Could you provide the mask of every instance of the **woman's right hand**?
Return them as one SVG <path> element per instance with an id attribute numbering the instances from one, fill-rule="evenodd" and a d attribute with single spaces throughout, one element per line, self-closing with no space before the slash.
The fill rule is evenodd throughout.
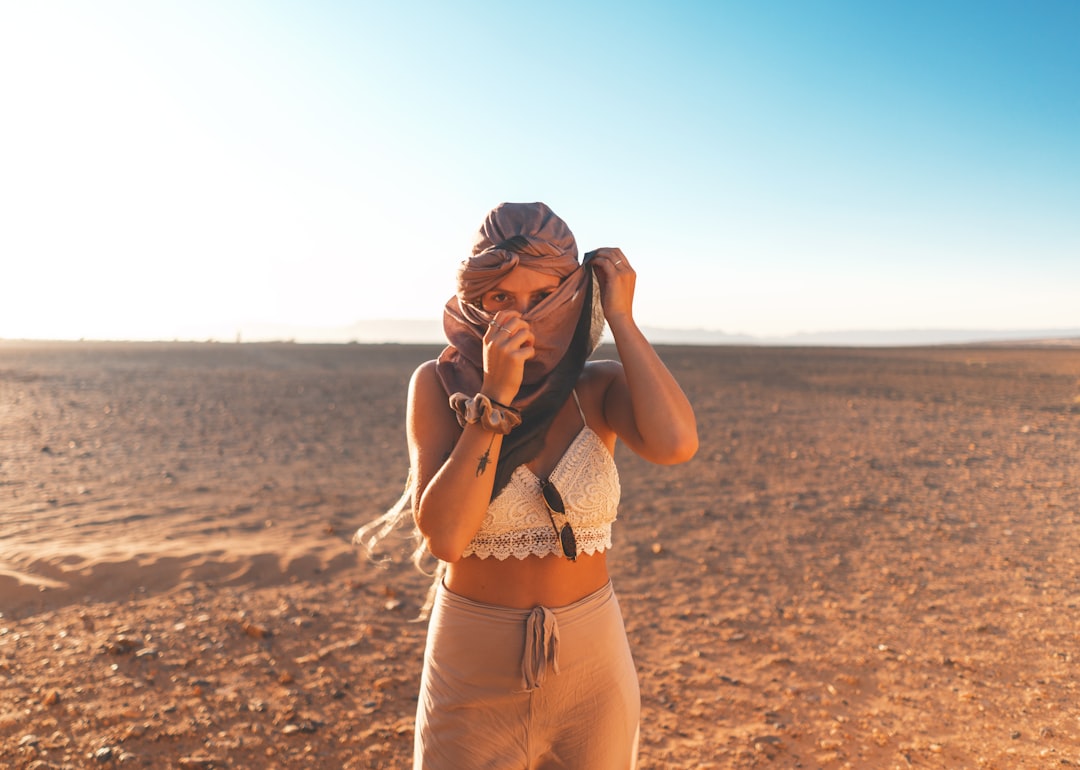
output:
<path id="1" fill-rule="evenodd" d="M 495 401 L 509 405 L 516 396 L 523 380 L 525 362 L 535 356 L 535 338 L 531 328 L 518 311 L 504 310 L 495 315 L 483 339 L 483 353 L 484 377 L 481 391 Z"/>

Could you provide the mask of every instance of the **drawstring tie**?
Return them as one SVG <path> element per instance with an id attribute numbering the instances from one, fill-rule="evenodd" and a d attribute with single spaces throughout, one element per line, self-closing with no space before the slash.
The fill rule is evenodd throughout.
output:
<path id="1" fill-rule="evenodd" d="M 522 664 L 524 691 L 530 691 L 540 688 L 545 678 L 549 662 L 554 673 L 559 674 L 558 657 L 559 634 L 555 614 L 545 607 L 538 606 L 533 608 L 526 621 L 525 649 Z"/>

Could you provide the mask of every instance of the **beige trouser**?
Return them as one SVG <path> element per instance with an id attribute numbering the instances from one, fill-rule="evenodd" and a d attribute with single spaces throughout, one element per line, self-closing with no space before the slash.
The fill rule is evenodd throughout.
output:
<path id="1" fill-rule="evenodd" d="M 553 768 L 600 770 L 632 770 L 636 765 L 640 702 L 638 682 L 616 596 L 610 584 L 568 607 L 522 610 L 479 603 L 454 594 L 440 584 L 430 620 L 417 714 L 413 770 L 535 770 Z"/>

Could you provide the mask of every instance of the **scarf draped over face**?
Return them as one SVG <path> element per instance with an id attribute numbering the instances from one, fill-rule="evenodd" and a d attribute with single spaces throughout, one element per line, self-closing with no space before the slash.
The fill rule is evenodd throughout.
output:
<path id="1" fill-rule="evenodd" d="M 458 267 L 457 294 L 448 301 L 444 310 L 444 329 L 449 345 L 439 357 L 435 371 L 449 396 L 459 391 L 471 396 L 480 391 L 483 381 L 483 338 L 495 314 L 484 311 L 480 304 L 484 293 L 493 289 L 517 266 L 558 277 L 559 288 L 523 315 L 535 336 L 535 355 L 525 363 L 522 385 L 512 405 L 522 413 L 523 423 L 505 439 L 496 473 L 495 495 L 502 489 L 514 468 L 536 456 L 549 424 L 572 391 L 603 330 L 603 316 L 591 269 L 579 264 L 576 240 L 565 222 L 543 203 L 502 203 L 489 213 L 479 229 L 470 257 Z"/>

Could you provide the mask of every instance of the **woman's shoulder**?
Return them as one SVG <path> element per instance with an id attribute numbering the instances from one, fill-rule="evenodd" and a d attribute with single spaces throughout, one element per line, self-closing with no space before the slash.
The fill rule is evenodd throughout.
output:
<path id="1" fill-rule="evenodd" d="M 421 399 L 428 400 L 434 397 L 445 399 L 444 389 L 437 373 L 436 360 L 430 360 L 419 365 L 412 374 L 409 385 L 410 396 L 411 400 Z"/>
<path id="2" fill-rule="evenodd" d="M 613 360 L 595 360 L 587 362 L 576 388 L 580 403 L 586 414 L 587 422 L 599 432 L 603 433 L 599 426 L 606 425 L 606 401 L 612 384 L 623 376 L 623 368 L 620 362 Z"/>
<path id="3" fill-rule="evenodd" d="M 438 361 L 435 358 L 421 363 L 414 371 L 412 375 L 412 380 L 415 381 L 419 379 L 430 380 L 437 379 L 436 369 Z"/>
<path id="4" fill-rule="evenodd" d="M 580 387 L 606 389 L 614 379 L 622 375 L 623 371 L 622 365 L 619 361 L 607 359 L 587 361 L 579 380 Z"/>
<path id="5" fill-rule="evenodd" d="M 409 422 L 418 435 L 430 435 L 432 431 L 452 434 L 461 432 L 454 411 L 450 408 L 447 394 L 436 371 L 436 360 L 425 362 L 417 367 L 412 376 L 409 386 L 408 406 Z"/>

